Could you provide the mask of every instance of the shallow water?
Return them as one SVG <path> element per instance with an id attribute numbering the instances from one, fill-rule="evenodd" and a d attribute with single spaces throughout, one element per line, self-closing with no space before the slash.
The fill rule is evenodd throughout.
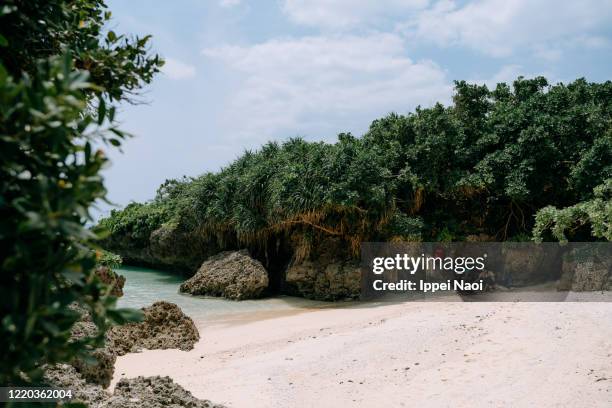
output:
<path id="1" fill-rule="evenodd" d="M 124 289 L 124 294 L 118 301 L 118 307 L 140 308 L 161 300 L 175 303 L 189 316 L 198 322 L 207 321 L 224 320 L 233 316 L 240 316 L 244 317 L 251 313 L 261 316 L 268 314 L 281 314 L 328 306 L 330 303 L 309 300 L 295 297 L 283 296 L 254 300 L 234 301 L 218 298 L 186 295 L 179 293 L 178 288 L 185 278 L 172 273 L 145 268 L 127 266 L 123 266 L 115 270 L 126 278 Z"/>

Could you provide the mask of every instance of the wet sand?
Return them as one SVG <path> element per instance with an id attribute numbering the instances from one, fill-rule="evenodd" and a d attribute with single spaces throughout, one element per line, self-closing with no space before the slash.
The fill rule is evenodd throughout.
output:
<path id="1" fill-rule="evenodd" d="M 113 386 L 121 377 L 168 375 L 196 396 L 232 407 L 452 407 L 612 407 L 612 303 L 514 303 L 410 302 L 406 303 L 356 303 L 333 308 L 256 312 L 229 316 L 211 321 L 196 321 L 202 338 L 192 351 L 155 350 L 126 355 L 117 360 Z"/>

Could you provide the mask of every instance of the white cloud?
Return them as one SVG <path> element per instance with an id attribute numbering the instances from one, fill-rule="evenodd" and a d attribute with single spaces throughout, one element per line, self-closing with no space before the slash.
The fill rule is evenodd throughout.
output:
<path id="1" fill-rule="evenodd" d="M 241 2 L 241 0 L 221 0 L 219 4 L 223 7 L 231 7 L 239 5 Z"/>
<path id="2" fill-rule="evenodd" d="M 196 73 L 196 68 L 192 65 L 188 64 L 172 58 L 165 58 L 165 63 L 162 68 L 162 72 L 166 74 L 170 79 L 176 80 L 189 79 L 195 77 Z"/>
<path id="3" fill-rule="evenodd" d="M 380 18 L 396 16 L 400 13 L 412 11 L 424 8 L 430 0 L 362 0 L 358 1 L 352 0 L 284 0 L 282 4 L 282 10 L 291 20 L 299 24 L 339 29 L 351 27 L 368 22 L 372 22 Z"/>
<path id="4" fill-rule="evenodd" d="M 338 32 L 349 32 L 354 29 L 381 29 L 395 25 L 397 30 L 418 43 L 432 43 L 444 47 L 464 46 L 494 57 L 506 57 L 524 51 L 538 58 L 549 61 L 561 60 L 565 51 L 574 48 L 601 48 L 610 46 L 609 42 L 601 32 L 612 24 L 612 1 L 590 0 L 573 1 L 545 0 L 394 0 L 281 0 L 281 7 L 286 16 L 295 23 Z"/>
<path id="5" fill-rule="evenodd" d="M 503 57 L 508 56 L 521 49 L 527 49 L 546 59 L 560 59 L 560 49 L 575 40 L 595 31 L 605 29 L 612 21 L 612 2 L 596 0 L 571 1 L 545 0 L 476 0 L 459 7 L 456 1 L 440 0 L 430 8 L 419 13 L 417 17 L 410 18 L 403 28 L 409 35 L 420 41 L 430 41 L 441 46 L 463 45 L 493 56 Z M 598 38 L 590 35 L 586 38 Z M 545 51 L 546 47 L 552 50 Z"/>
<path id="6" fill-rule="evenodd" d="M 366 36 L 321 36 L 278 39 L 250 46 L 225 46 L 203 50 L 204 54 L 239 73 L 243 79 L 238 91 L 231 94 L 225 110 L 228 114 L 223 121 L 227 133 L 254 143 L 277 137 L 303 135 L 312 138 L 334 138 L 336 133 L 342 131 L 362 132 L 372 120 L 391 111 L 408 112 L 418 104 L 429 105 L 439 100 L 448 101 L 451 89 L 443 70 L 431 61 L 413 61 L 405 56 L 403 40 L 395 34 L 371 34 Z"/>

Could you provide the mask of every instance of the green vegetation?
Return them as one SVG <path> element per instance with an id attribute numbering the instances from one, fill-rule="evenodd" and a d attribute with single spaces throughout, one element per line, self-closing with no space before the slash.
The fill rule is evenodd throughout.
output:
<path id="1" fill-rule="evenodd" d="M 551 206 L 541 209 L 536 215 L 536 223 L 534 229 L 534 235 L 537 240 L 542 240 L 543 233 L 549 231 L 555 239 L 564 242 L 568 241 L 568 233 L 572 238 L 581 233 L 585 236 L 590 233 L 592 237 L 612 241 L 612 179 L 608 179 L 604 184 L 597 186 L 594 190 L 594 198 L 563 209 L 557 209 Z"/>
<path id="2" fill-rule="evenodd" d="M 161 225 L 164 221 L 168 219 L 170 214 L 167 209 L 161 206 L 151 205 L 146 205 L 138 203 L 131 203 L 122 211 L 112 210 L 112 230 L 115 234 L 128 236 L 137 244 L 146 244 L 151 233 Z"/>
<path id="3" fill-rule="evenodd" d="M 118 255 L 102 249 L 98 249 L 96 252 L 96 257 L 97 265 L 107 267 L 111 269 L 115 269 L 121 266 L 123 262 L 122 258 Z"/>
<path id="4" fill-rule="evenodd" d="M 453 106 L 445 107 L 439 104 L 404 116 L 393 114 L 373 122 L 368 132 L 361 139 L 342 133 L 335 144 L 313 143 L 294 138 L 282 144 L 269 143 L 256 152 L 248 152 L 220 172 L 179 180 L 169 180 L 161 186 L 154 201 L 142 204 L 133 204 L 100 222 L 111 231 L 110 243 L 131 242 L 142 247 L 148 246 L 150 233 L 162 226 L 210 241 L 222 247 L 267 245 L 270 238 L 299 240 L 292 243 L 295 257 L 307 256 L 312 246 L 326 237 L 339 237 L 356 256 L 360 242 L 370 240 L 451 240 L 482 239 L 523 241 L 532 238 L 532 228 L 539 239 L 565 239 L 558 231 L 566 231 L 570 240 L 610 239 L 610 181 L 612 177 L 612 82 L 590 84 L 581 78 L 570 84 L 549 85 L 543 77 L 533 79 L 518 78 L 511 86 L 500 84 L 494 90 L 457 81 Z M 587 228 L 570 229 L 574 223 Z"/>
<path id="5" fill-rule="evenodd" d="M 90 345 L 99 344 L 102 337 L 69 342 L 71 328 L 80 315 L 67 307 L 75 303 L 88 311 L 103 333 L 107 324 L 135 317 L 133 313 L 114 309 L 115 298 L 109 295 L 110 289 L 96 278 L 93 271 L 96 261 L 94 242 L 99 237 L 85 227 L 92 202 L 106 197 L 100 170 L 107 160 L 99 145 L 119 146 L 125 135 L 114 124 L 115 104 L 122 100 L 133 100 L 136 91 L 157 72 L 161 62 L 157 56 L 149 56 L 146 46 L 147 38 L 128 39 L 110 32 L 103 36 L 104 25 L 110 17 L 103 2 L 98 0 L 67 1 L 63 0 L 5 0 L 0 7 L 0 193 L 0 348 L 3 353 L 0 384 L 38 384 L 41 378 L 41 365 L 45 363 L 68 362 Z"/>

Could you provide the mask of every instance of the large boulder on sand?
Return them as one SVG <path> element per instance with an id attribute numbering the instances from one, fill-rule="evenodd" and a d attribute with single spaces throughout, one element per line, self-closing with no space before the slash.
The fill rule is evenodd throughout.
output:
<path id="1" fill-rule="evenodd" d="M 120 326 L 114 326 L 109 329 L 106 335 L 108 348 L 118 355 L 122 355 L 142 349 L 167 349 L 174 348 L 186 351 L 192 349 L 194 345 L 199 339 L 199 333 L 192 319 L 184 314 L 177 305 L 169 302 L 159 301 L 148 307 L 143 308 L 144 318 L 142 322 L 125 324 Z"/>
<path id="2" fill-rule="evenodd" d="M 172 348 L 184 350 L 190 350 L 199 339 L 199 333 L 192 319 L 185 315 L 177 305 L 167 302 L 157 302 L 150 306 L 143 308 L 144 320 L 140 322 L 111 327 L 106 334 L 106 341 L 104 347 L 89 350 L 89 355 L 94 361 L 90 361 L 79 357 L 74 359 L 71 364 L 88 383 L 93 383 L 108 387 L 113 375 L 115 362 L 117 357 L 132 352 L 136 352 L 142 349 L 167 349 Z M 70 308 L 81 313 L 81 319 L 74 324 L 71 334 L 71 340 L 76 341 L 88 337 L 95 337 L 99 330 L 85 309 L 77 305 L 71 305 Z"/>
<path id="3" fill-rule="evenodd" d="M 195 275 L 183 283 L 180 287 L 180 291 L 194 295 L 222 296 L 229 299 L 240 300 L 260 297 L 263 292 L 268 286 L 268 276 L 267 272 L 261 263 L 250 256 L 247 250 L 229 251 L 220 253 L 210 258 L 203 263 Z"/>

